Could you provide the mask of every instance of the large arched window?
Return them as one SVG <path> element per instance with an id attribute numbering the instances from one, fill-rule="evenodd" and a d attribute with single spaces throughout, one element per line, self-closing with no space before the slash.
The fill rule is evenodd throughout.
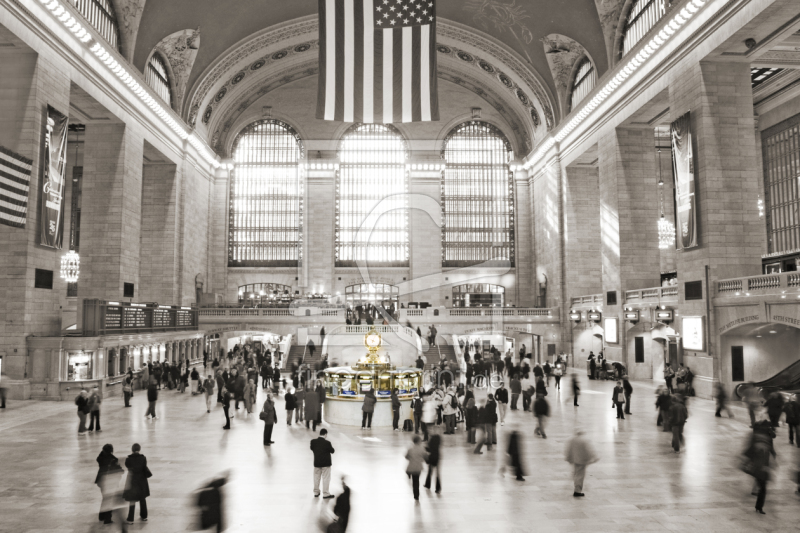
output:
<path id="1" fill-rule="evenodd" d="M 387 307 L 398 302 L 399 298 L 399 287 L 387 284 L 376 283 L 378 284 L 358 284 L 347 286 L 345 292 L 346 302 L 348 306 L 353 307 L 360 305 L 371 304 L 375 306 L 381 305 Z"/>
<path id="2" fill-rule="evenodd" d="M 342 139 L 339 152 L 340 168 L 337 179 L 336 230 L 336 266 L 355 266 L 358 261 L 367 261 L 370 265 L 393 266 L 407 266 L 409 251 L 406 168 L 407 150 L 405 141 L 399 132 L 391 125 L 371 124 L 359 124 L 350 129 Z"/>
<path id="3" fill-rule="evenodd" d="M 657 23 L 665 14 L 669 0 L 634 0 L 632 4 L 625 23 L 622 40 L 622 54 L 623 56 L 632 50 Z"/>
<path id="4" fill-rule="evenodd" d="M 588 57 L 584 57 L 577 69 L 572 88 L 571 97 L 570 109 L 574 110 L 579 103 L 593 90 L 597 79 L 597 74 L 591 61 Z"/>
<path id="5" fill-rule="evenodd" d="M 294 292 L 290 286 L 277 283 L 256 283 L 252 284 L 244 285 L 238 287 L 238 301 L 240 305 L 251 306 L 278 307 L 288 307 L 294 298 Z"/>
<path id="6" fill-rule="evenodd" d="M 118 49 L 119 45 L 119 31 L 117 21 L 113 7 L 110 0 L 72 0 L 75 6 L 84 17 L 106 40 L 114 49 Z"/>
<path id="7" fill-rule="evenodd" d="M 296 266 L 300 260 L 303 216 L 303 186 L 299 162 L 302 157 L 303 147 L 298 135 L 288 124 L 275 120 L 260 120 L 246 127 L 238 136 L 233 147 L 234 169 L 230 183 L 229 234 L 229 267 Z"/>
<path id="8" fill-rule="evenodd" d="M 443 267 L 456 267 L 480 264 L 487 266 L 510 263 L 513 267 L 515 254 L 513 181 L 509 166 L 513 153 L 507 139 L 496 127 L 483 122 L 471 121 L 455 128 L 444 142 L 444 156 L 446 163 L 441 192 L 443 215 L 442 241 L 443 249 Z"/>
<path id="9" fill-rule="evenodd" d="M 452 287 L 452 297 L 453 307 L 503 307 L 505 303 L 505 287 L 494 284 L 466 284 Z"/>
<path id="10" fill-rule="evenodd" d="M 172 106 L 171 97 L 171 90 L 169 77 L 164 60 L 159 53 L 155 52 L 151 57 L 146 68 L 145 77 L 147 83 L 170 107 Z"/>

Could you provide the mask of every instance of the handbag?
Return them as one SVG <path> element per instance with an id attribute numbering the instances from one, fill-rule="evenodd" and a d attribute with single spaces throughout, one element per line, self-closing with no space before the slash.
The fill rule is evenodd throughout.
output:
<path id="1" fill-rule="evenodd" d="M 260 420 L 265 421 L 266 421 L 267 417 L 267 413 L 266 412 L 262 410 L 259 415 Z"/>

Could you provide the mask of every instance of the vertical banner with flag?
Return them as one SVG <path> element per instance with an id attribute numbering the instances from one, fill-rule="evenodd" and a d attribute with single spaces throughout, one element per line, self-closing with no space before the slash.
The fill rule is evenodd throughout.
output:
<path id="1" fill-rule="evenodd" d="M 672 155 L 675 187 L 676 209 L 677 249 L 683 249 L 692 248 L 698 246 L 696 188 L 690 119 L 690 113 L 688 112 L 671 124 Z"/>
<path id="2" fill-rule="evenodd" d="M 367 123 L 422 122 L 439 120 L 436 45 L 436 23 L 435 0 L 319 0 L 320 42 L 317 118 L 324 120 Z"/>
<path id="3" fill-rule="evenodd" d="M 40 245 L 58 249 L 62 249 L 64 211 L 63 206 L 63 200 L 65 189 L 65 176 L 68 117 L 48 105 L 47 110 L 44 150 L 41 163 L 42 171 Z"/>

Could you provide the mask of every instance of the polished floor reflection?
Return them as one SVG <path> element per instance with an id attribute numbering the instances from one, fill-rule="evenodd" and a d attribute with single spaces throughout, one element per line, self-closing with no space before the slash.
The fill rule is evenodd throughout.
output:
<path id="1" fill-rule="evenodd" d="M 499 429 L 499 446 L 481 455 L 473 455 L 463 431 L 445 438 L 442 454 L 443 493 L 423 492 L 419 505 L 413 501 L 403 458 L 411 435 L 382 429 L 366 433 L 356 429 L 327 426 L 335 449 L 332 492 L 339 492 L 341 475 L 346 475 L 353 491 L 350 533 L 379 530 L 383 533 L 422 531 L 494 532 L 645 531 L 799 531 L 800 499 L 793 481 L 800 456 L 788 443 L 787 428 L 779 428 L 777 441 L 778 467 L 768 492 L 765 517 L 755 514 L 751 479 L 740 471 L 738 457 L 749 431 L 744 410 L 736 409 L 737 419 L 715 418 L 711 401 L 691 399 L 685 449 L 679 456 L 671 452 L 669 435 L 655 427 L 653 383 L 634 382 L 633 415 L 618 422 L 610 403 L 613 384 L 582 380 L 584 392 L 576 409 L 567 390 L 550 390 L 551 415 L 547 441 L 534 436 L 532 415 L 514 411 Z M 262 422 L 238 410 L 230 431 L 221 430 L 224 420 L 219 406 L 207 415 L 202 397 L 162 390 L 157 409 L 159 420 L 145 420 L 146 395 L 138 392 L 128 410 L 117 397 L 103 403 L 102 433 L 77 437 L 77 420 L 72 403 L 12 402 L 0 415 L 0 532 L 85 532 L 95 527 L 101 494 L 95 485 L 96 457 L 104 443 L 111 443 L 122 462 L 134 442 L 140 443 L 154 476 L 150 479 L 149 523 L 136 522 L 130 529 L 166 533 L 197 530 L 193 491 L 213 475 L 230 468 L 233 477 L 226 493 L 229 531 L 314 532 L 329 515 L 334 502 L 312 498 L 311 431 L 297 426 L 287 427 L 281 401 L 278 405 L 279 418 L 271 449 L 262 447 Z M 579 424 L 591 437 L 602 460 L 588 469 L 584 499 L 573 499 L 570 467 L 563 459 L 564 444 Z M 527 478 L 523 484 L 498 472 L 505 459 L 505 437 L 512 428 L 523 432 Z"/>

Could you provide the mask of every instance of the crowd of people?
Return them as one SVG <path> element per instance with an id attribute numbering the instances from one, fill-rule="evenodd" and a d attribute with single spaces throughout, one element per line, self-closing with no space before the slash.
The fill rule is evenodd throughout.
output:
<path id="1" fill-rule="evenodd" d="M 546 440 L 550 407 L 547 398 L 550 387 L 560 388 L 566 365 L 561 355 L 553 363 L 533 364 L 527 352 L 518 362 L 491 349 L 485 358 L 477 346 L 472 354 L 465 346 L 466 373 L 441 363 L 430 372 L 428 386 L 414 395 L 405 428 L 415 433 L 405 456 L 413 499 L 420 499 L 420 478 L 427 472 L 423 486 L 440 494 L 443 486 L 440 468 L 444 439 L 461 432 L 475 455 L 480 455 L 498 445 L 498 424 L 503 426 L 509 411 L 520 410 L 531 413 L 535 421 L 534 435 Z M 284 379 L 270 352 L 237 347 L 223 366 L 214 359 L 211 372 L 203 378 L 196 369 L 190 370 L 184 365 L 148 365 L 141 378 L 147 384 L 148 408 L 146 415 L 156 419 L 155 403 L 161 386 L 183 392 L 190 381 L 190 392 L 205 395 L 207 412 L 211 412 L 214 401 L 222 405 L 228 430 L 235 411 L 242 407 L 246 418 L 255 412 L 259 386 L 266 393 L 258 415 L 264 423 L 263 445 L 272 446 L 273 427 L 279 422 L 277 395 L 282 395 L 286 425 L 303 424 L 315 432 L 322 419 L 326 391 L 315 370 L 295 365 Z M 800 445 L 800 403 L 795 396 L 786 401 L 780 393 L 769 394 L 764 400 L 753 386 L 745 391 L 744 403 L 750 413 L 752 432 L 742 456 L 742 470 L 753 477 L 757 512 L 763 514 L 768 484 L 776 455 L 773 443 L 784 414 L 790 443 Z M 139 502 L 141 520 L 146 521 L 150 471 L 137 443 L 125 461 L 127 477 L 123 486 L 120 482 L 124 472 L 113 452 L 113 446 L 106 443 L 97 459 L 99 468 L 96 480 L 102 496 L 99 520 L 108 525 L 118 515 L 120 523 L 133 524 L 136 506 Z M 671 446 L 679 454 L 684 443 L 683 431 L 689 417 L 688 400 L 693 394 L 691 372 L 682 365 L 675 373 L 665 371 L 665 383 L 656 389 L 656 426 L 671 434 Z M 585 431 L 579 427 L 565 445 L 564 456 L 573 470 L 573 497 L 583 497 L 586 468 L 600 459 Z M 335 498 L 330 489 L 333 445 L 324 426 L 310 442 L 314 471 L 313 495 L 325 499 Z M 223 530 L 221 489 L 228 477 L 220 477 L 201 488 L 198 504 L 205 525 Z M 82 390 L 75 401 L 78 408 L 79 435 L 100 430 L 101 394 L 96 390 Z M 515 429 L 508 432 L 505 464 L 519 482 L 525 482 L 522 433 Z M 612 389 L 612 404 L 620 421 L 631 414 L 632 384 L 624 373 Z M 343 491 L 334 507 L 335 520 L 329 531 L 346 531 L 350 510 L 350 491 L 343 479 Z M 363 396 L 361 430 L 370 431 L 377 401 L 373 390 Z M 724 386 L 715 385 L 716 417 L 733 416 Z M 401 431 L 402 404 L 395 389 L 390 396 L 394 431 Z M 580 384 L 576 372 L 569 375 L 574 406 L 579 407 Z M 129 376 L 126 380 L 125 399 L 126 408 L 134 391 Z M 596 360 L 603 365 L 602 353 Z M 128 514 L 122 519 L 127 504 Z"/>

